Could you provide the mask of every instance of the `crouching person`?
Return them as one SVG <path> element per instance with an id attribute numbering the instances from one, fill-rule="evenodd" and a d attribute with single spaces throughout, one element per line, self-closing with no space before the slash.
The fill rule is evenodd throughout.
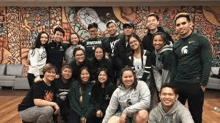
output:
<path id="1" fill-rule="evenodd" d="M 131 68 L 122 68 L 120 79 L 119 82 L 119 86 L 114 92 L 112 96 L 108 107 L 106 111 L 106 114 L 104 118 L 102 123 L 124 123 L 131 122 L 135 121 L 135 123 L 147 123 L 148 117 L 148 113 L 147 109 L 149 109 L 150 103 L 150 92 L 148 87 L 146 83 L 142 81 L 137 81 L 136 75 L 135 74 Z"/>
<path id="2" fill-rule="evenodd" d="M 149 123 L 194 123 L 194 122 L 190 113 L 188 109 L 187 109 L 177 100 L 178 96 L 176 90 L 173 85 L 168 84 L 164 84 L 161 88 L 160 94 L 159 94 L 161 102 L 159 103 L 157 107 L 156 107 L 150 112 L 149 119 Z"/>
<path id="3" fill-rule="evenodd" d="M 69 96 L 70 111 L 69 116 L 68 122 L 71 123 L 93 123 L 93 118 L 95 115 L 95 109 L 92 103 L 93 102 L 91 96 L 92 98 L 92 91 L 93 85 L 94 85 L 92 81 L 90 81 L 90 73 L 87 67 L 82 67 L 79 73 L 79 79 L 73 82 L 73 83 L 70 89 Z"/>
<path id="4" fill-rule="evenodd" d="M 23 122 L 30 122 L 43 123 L 52 122 L 52 118 L 53 114 L 55 114 L 59 113 L 60 108 L 59 107 L 57 104 L 58 103 L 53 102 L 54 100 L 55 89 L 53 83 L 54 78 L 55 80 L 56 72 L 56 67 L 49 63 L 43 67 L 43 72 L 44 76 L 41 82 L 34 84 L 26 96 L 18 107 L 19 114 L 22 119 Z"/>

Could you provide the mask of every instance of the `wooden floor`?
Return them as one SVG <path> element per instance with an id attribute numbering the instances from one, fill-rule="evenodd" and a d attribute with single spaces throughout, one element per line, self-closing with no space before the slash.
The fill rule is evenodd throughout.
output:
<path id="1" fill-rule="evenodd" d="M 0 123 L 21 123 L 21 119 L 18 115 L 17 109 L 17 105 L 21 102 L 24 96 L 26 95 L 27 91 L 17 90 L 0 90 Z M 213 109 L 215 106 L 220 107 L 220 91 L 216 90 L 206 90 L 205 97 L 203 116 L 203 123 L 220 123 L 220 113 L 215 112 Z"/>

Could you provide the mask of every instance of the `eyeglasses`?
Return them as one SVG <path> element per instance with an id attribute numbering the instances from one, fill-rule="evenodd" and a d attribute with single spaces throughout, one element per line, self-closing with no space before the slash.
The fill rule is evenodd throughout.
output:
<path id="1" fill-rule="evenodd" d="M 133 42 L 129 42 L 130 45 L 135 43 L 139 41 L 136 40 L 131 41 Z"/>
<path id="2" fill-rule="evenodd" d="M 89 33 L 92 33 L 97 32 L 97 29 L 93 30 L 89 30 Z"/>

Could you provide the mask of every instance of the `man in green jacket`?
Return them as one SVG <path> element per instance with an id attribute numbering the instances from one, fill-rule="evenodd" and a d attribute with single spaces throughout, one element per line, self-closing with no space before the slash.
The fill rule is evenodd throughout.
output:
<path id="1" fill-rule="evenodd" d="M 177 88 L 179 92 L 179 100 L 184 106 L 187 98 L 188 102 L 189 109 L 192 115 L 195 122 L 196 123 L 202 123 L 202 111 L 204 99 L 204 94 L 206 85 L 207 85 L 210 73 L 212 60 L 211 51 L 211 46 L 209 40 L 203 36 L 196 34 L 192 32 L 192 21 L 191 23 L 189 14 L 185 13 L 180 13 L 175 16 L 176 31 L 180 36 L 179 40 L 175 42 L 174 46 L 174 50 L 173 50 L 176 56 L 177 62 L 177 71 L 175 79 L 175 83 Z"/>

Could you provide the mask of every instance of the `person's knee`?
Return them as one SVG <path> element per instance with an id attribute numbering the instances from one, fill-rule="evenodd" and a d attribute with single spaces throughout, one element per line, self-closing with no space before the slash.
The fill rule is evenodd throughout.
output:
<path id="1" fill-rule="evenodd" d="M 42 113 L 42 115 L 46 115 L 51 116 L 53 115 L 54 111 L 53 107 L 49 106 L 45 106 L 43 110 L 44 110 Z"/>
<path id="2" fill-rule="evenodd" d="M 119 123 L 119 117 L 115 116 L 112 116 L 108 121 L 108 123 Z"/>
<path id="3" fill-rule="evenodd" d="M 138 112 L 137 113 L 135 117 L 135 121 L 139 123 L 140 122 L 146 122 L 148 120 L 148 116 L 149 114 L 147 110 L 142 110 Z"/>

